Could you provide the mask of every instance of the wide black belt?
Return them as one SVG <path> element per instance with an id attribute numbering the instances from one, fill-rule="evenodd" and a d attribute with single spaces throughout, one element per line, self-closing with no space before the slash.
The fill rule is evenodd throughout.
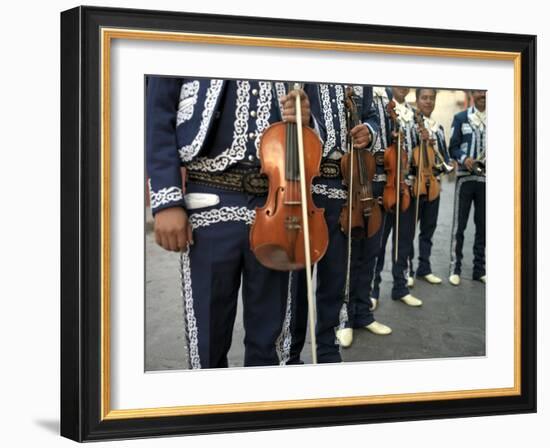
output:
<path id="1" fill-rule="evenodd" d="M 265 195 L 268 191 L 268 177 L 259 173 L 259 168 L 233 168 L 221 173 L 213 173 L 187 170 L 187 180 L 194 183 L 216 188 L 232 191 L 241 192 L 254 195 Z"/>

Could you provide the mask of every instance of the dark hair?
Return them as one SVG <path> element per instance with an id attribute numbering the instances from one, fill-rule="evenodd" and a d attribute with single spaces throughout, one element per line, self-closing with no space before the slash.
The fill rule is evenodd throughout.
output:
<path id="1" fill-rule="evenodd" d="M 420 95 L 420 92 L 423 90 L 431 90 L 433 91 L 435 96 L 437 96 L 437 90 L 434 88 L 424 87 L 420 87 L 422 88 L 416 88 L 415 95 L 416 93 L 416 98 L 417 102 Z"/>

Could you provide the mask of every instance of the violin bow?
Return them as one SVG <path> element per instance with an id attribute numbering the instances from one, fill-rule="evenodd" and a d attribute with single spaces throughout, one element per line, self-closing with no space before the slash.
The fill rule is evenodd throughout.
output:
<path id="1" fill-rule="evenodd" d="M 354 142 L 353 137 L 351 134 L 351 111 L 346 107 L 346 125 L 347 131 L 348 151 L 350 155 L 350 170 L 348 190 L 348 230 L 347 253 L 347 259 L 346 280 L 344 294 L 344 302 L 349 304 L 350 288 L 351 257 L 352 245 L 351 236 L 352 222 L 353 183 L 354 161 L 353 155 L 354 147 Z"/>
<path id="2" fill-rule="evenodd" d="M 420 185 L 421 175 L 420 175 L 422 168 L 423 160 L 424 146 L 427 143 L 420 137 L 420 148 L 419 161 L 417 166 L 417 170 L 416 174 L 417 178 L 417 189 L 415 201 L 416 201 L 415 208 L 415 219 L 414 223 L 413 244 L 417 229 L 418 223 L 419 212 L 420 192 Z M 416 119 L 420 130 L 424 127 L 421 125 L 423 117 L 420 111 L 417 111 Z M 416 279 L 416 269 L 413 277 Z"/>
<path id="3" fill-rule="evenodd" d="M 400 212 L 401 185 L 401 147 L 402 143 L 401 138 L 401 130 L 399 124 L 399 118 L 397 118 L 396 123 L 397 130 L 398 134 L 397 157 L 396 189 L 396 211 L 395 209 L 396 217 L 395 234 L 394 238 L 395 240 L 394 247 L 394 263 L 397 263 L 398 257 L 399 230 Z"/>
<path id="4" fill-rule="evenodd" d="M 316 340 L 315 328 L 316 318 L 316 312 L 315 303 L 313 299 L 312 274 L 309 231 L 309 223 L 307 205 L 307 195 L 305 177 L 305 162 L 302 125 L 301 106 L 301 99 L 299 94 L 295 96 L 296 108 L 296 118 L 299 161 L 300 181 L 300 187 L 302 202 L 302 215 L 304 242 L 306 277 L 309 323 L 312 352 L 312 363 L 317 365 Z M 293 83 L 293 90 L 300 90 L 303 86 L 299 83 Z"/>

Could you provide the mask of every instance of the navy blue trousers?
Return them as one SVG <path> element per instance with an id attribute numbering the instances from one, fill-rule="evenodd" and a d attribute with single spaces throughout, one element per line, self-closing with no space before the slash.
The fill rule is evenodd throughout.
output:
<path id="1" fill-rule="evenodd" d="M 380 248 L 375 264 L 375 272 L 372 292 L 371 296 L 379 300 L 380 294 L 381 272 L 384 266 L 386 247 L 391 232 L 392 236 L 392 249 L 391 253 L 393 284 L 391 295 L 392 299 L 397 300 L 409 293 L 406 276 L 408 269 L 408 260 L 413 237 L 414 226 L 415 200 L 411 197 L 410 207 L 404 212 L 400 212 L 399 219 L 398 256 L 396 261 L 394 256 L 395 250 L 395 230 L 394 232 L 396 213 L 386 213 L 383 228 L 383 233 Z"/>
<path id="2" fill-rule="evenodd" d="M 352 254 L 351 277 L 350 300 L 348 308 L 349 323 L 348 327 L 355 328 L 360 328 L 369 325 L 375 320 L 372 312 L 370 308 L 372 304 L 370 300 L 372 284 L 378 254 L 381 246 L 384 230 L 385 212 L 382 206 L 380 206 L 382 214 L 382 224 L 378 232 L 369 238 L 357 239 L 352 239 Z M 385 182 L 373 182 L 373 193 L 374 197 L 378 197 L 382 196 Z"/>
<path id="3" fill-rule="evenodd" d="M 431 202 L 426 200 L 426 196 L 421 196 L 419 203 L 418 220 L 415 231 L 418 235 L 418 241 L 419 251 L 417 276 L 424 276 L 432 273 L 430 258 L 433 244 L 432 240 L 437 226 L 438 215 L 440 203 L 440 196 Z M 409 260 L 409 275 L 414 277 L 414 239 L 411 244 Z M 412 211 L 416 216 L 416 209 Z"/>
<path id="4" fill-rule="evenodd" d="M 219 368 L 228 366 L 227 354 L 231 344 L 239 291 L 242 282 L 243 320 L 245 334 L 244 341 L 244 366 L 276 365 L 285 362 L 285 344 L 290 344 L 290 310 L 288 273 L 267 269 L 258 262 L 249 246 L 249 233 L 255 207 L 262 205 L 266 198 L 235 192 L 230 192 L 188 183 L 187 192 L 199 192 L 217 194 L 221 200 L 218 205 L 188 211 L 193 228 L 194 245 L 182 257 L 182 280 L 185 318 L 191 368 Z"/>
<path id="5" fill-rule="evenodd" d="M 338 190 L 342 191 L 341 179 L 323 179 L 317 184 L 326 186 L 325 190 L 326 194 L 314 194 L 314 200 L 317 207 L 324 208 L 329 234 L 329 242 L 327 250 L 324 256 L 317 264 L 316 278 L 317 282 L 315 294 L 317 314 L 316 330 L 317 350 L 317 358 L 319 363 L 341 362 L 339 347 L 335 333 L 341 324 L 340 315 L 343 304 L 343 295 L 345 280 L 347 244 L 346 238 L 340 227 L 339 218 L 345 199 L 330 196 L 337 196 L 334 192 Z M 304 346 L 306 336 L 308 317 L 307 292 L 305 270 L 292 273 L 292 287 L 294 302 L 292 325 L 292 339 L 289 364 L 300 363 L 300 354 Z"/>
<path id="6" fill-rule="evenodd" d="M 468 221 L 470 210 L 473 203 L 474 206 L 474 214 L 475 234 L 473 250 L 474 257 L 473 262 L 473 279 L 477 279 L 486 274 L 485 265 L 485 200 L 486 196 L 485 183 L 485 177 L 469 175 L 456 178 L 454 205 L 451 245 L 451 259 L 450 274 L 461 275 L 462 267 L 464 234 Z"/>

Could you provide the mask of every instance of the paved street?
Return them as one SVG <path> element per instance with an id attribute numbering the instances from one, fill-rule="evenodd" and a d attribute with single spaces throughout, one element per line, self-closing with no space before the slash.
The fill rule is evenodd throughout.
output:
<path id="1" fill-rule="evenodd" d="M 471 213 L 465 239 L 462 284 L 457 288 L 448 283 L 449 254 L 454 184 L 444 180 L 442 186 L 441 207 L 431 260 L 434 273 L 444 279 L 443 285 L 432 286 L 420 279 L 411 292 L 425 302 L 421 308 L 411 308 L 399 302 L 392 301 L 389 295 L 391 287 L 391 274 L 389 270 L 391 256 L 388 249 L 382 285 L 380 305 L 374 314 L 377 320 L 392 327 L 393 333 L 388 336 L 377 336 L 365 330 L 355 330 L 353 346 L 343 351 L 344 361 L 364 361 L 473 356 L 483 356 L 485 352 L 485 292 L 483 283 L 471 281 L 472 250 L 474 228 Z M 152 233 L 148 231 L 146 241 L 146 370 L 185 369 L 187 364 L 185 357 L 183 311 L 180 289 L 178 267 L 179 263 L 177 254 L 167 252 L 155 245 Z M 239 307 L 233 337 L 233 344 L 229 354 L 231 366 L 242 366 L 244 336 L 241 312 Z M 311 361 L 311 347 L 307 341 L 302 357 L 306 363 Z"/>

